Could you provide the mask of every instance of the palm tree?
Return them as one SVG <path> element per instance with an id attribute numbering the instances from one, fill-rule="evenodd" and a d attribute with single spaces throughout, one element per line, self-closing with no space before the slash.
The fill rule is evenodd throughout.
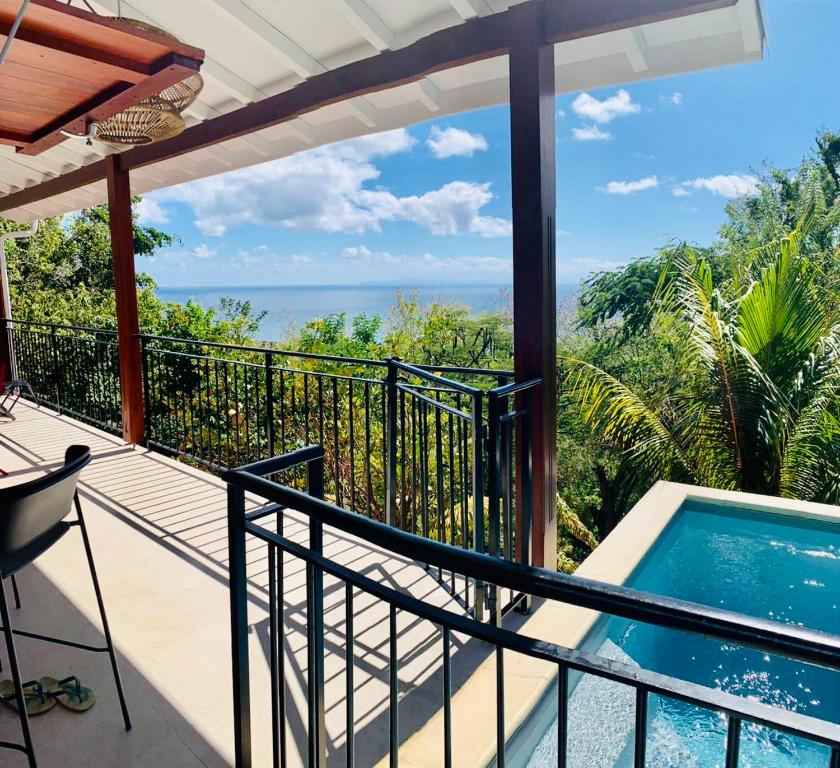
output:
<path id="1" fill-rule="evenodd" d="M 840 333 L 835 302 L 825 295 L 825 283 L 813 262 L 800 251 L 804 225 L 775 243 L 760 250 L 748 262 L 746 277 L 716 287 L 708 260 L 690 248 L 679 249 L 663 276 L 656 302 L 658 323 L 673 324 L 681 340 L 679 374 L 657 403 L 648 402 L 608 373 L 582 360 L 566 359 L 566 388 L 590 426 L 624 449 L 628 467 L 647 479 L 665 478 L 697 483 L 702 485 L 835 503 L 840 501 Z"/>

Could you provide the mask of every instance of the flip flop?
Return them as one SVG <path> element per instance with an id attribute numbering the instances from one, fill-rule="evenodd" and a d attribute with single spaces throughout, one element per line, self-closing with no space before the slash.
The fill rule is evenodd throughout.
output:
<path id="1" fill-rule="evenodd" d="M 39 681 L 50 697 L 69 710 L 80 713 L 88 710 L 96 703 L 96 698 L 92 690 L 83 686 L 77 677 L 72 676 L 59 680 L 45 675 Z"/>
<path id="2" fill-rule="evenodd" d="M 24 699 L 27 715 L 32 716 L 43 714 L 53 708 L 55 701 L 48 693 L 39 681 L 30 681 L 23 684 Z M 18 704 L 12 680 L 7 679 L 0 681 L 0 701 L 18 712 Z"/>

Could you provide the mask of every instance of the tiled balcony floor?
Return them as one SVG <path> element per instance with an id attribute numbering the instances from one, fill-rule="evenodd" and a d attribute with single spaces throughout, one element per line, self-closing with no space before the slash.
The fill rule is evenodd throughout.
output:
<path id="1" fill-rule="evenodd" d="M 76 674 L 100 697 L 92 711 L 78 716 L 59 707 L 31 721 L 40 765 L 45 767 L 232 766 L 232 720 L 226 551 L 226 490 L 220 479 L 143 449 L 135 449 L 98 430 L 21 402 L 12 421 L 0 424 L 0 466 L 10 474 L 2 484 L 24 481 L 62 462 L 65 448 L 74 442 L 90 445 L 95 459 L 82 475 L 81 495 L 134 723 L 133 732 L 124 732 L 106 657 L 20 638 L 17 642 L 25 679 Z M 17 628 L 62 635 L 85 642 L 102 643 L 94 600 L 77 531 L 73 531 L 19 576 L 23 607 L 12 616 Z M 355 601 L 356 652 L 355 663 L 357 766 L 372 766 L 388 752 L 388 609 L 359 595 Z M 400 615 L 401 737 L 408 738 L 439 709 L 441 700 L 439 629 L 406 615 Z M 270 702 L 268 690 L 266 557 L 264 547 L 252 544 L 250 562 L 252 701 L 255 766 L 270 766 Z M 288 765 L 299 765 L 305 742 L 305 597 L 303 571 L 299 563 L 288 559 L 285 601 L 290 756 Z M 379 552 L 365 543 L 327 532 L 325 554 L 371 576 L 385 580 L 428 602 L 461 610 L 420 565 Z M 344 693 L 343 586 L 326 582 L 327 724 L 330 764 L 343 764 L 345 735 Z M 457 687 L 481 661 L 488 649 L 460 649 L 456 638 L 453 686 Z M 20 740 L 16 715 L 0 707 L 0 740 Z M 0 765 L 12 768 L 26 764 L 22 755 L 2 750 Z M 302 521 L 293 513 L 287 520 L 287 534 L 306 535 Z M 0 640 L 1 677 L 9 676 L 5 650 Z"/>

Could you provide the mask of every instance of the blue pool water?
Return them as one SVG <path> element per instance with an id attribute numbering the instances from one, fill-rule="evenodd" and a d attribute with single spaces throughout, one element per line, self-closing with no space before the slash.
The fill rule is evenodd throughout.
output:
<path id="1" fill-rule="evenodd" d="M 627 584 L 637 589 L 711 605 L 784 623 L 840 634 L 840 525 L 761 512 L 690 503 L 683 506 Z M 631 664 L 840 724 L 840 673 L 830 671 L 676 631 L 610 618 L 598 623 L 584 643 L 585 648 Z M 570 768 L 621 768 L 632 764 L 633 694 L 625 687 L 584 675 L 570 684 Z M 719 715 L 655 696 L 651 702 L 647 765 L 659 768 L 712 768 L 723 766 L 726 723 Z M 829 760 L 828 749 L 766 729 L 744 725 L 739 766 L 743 768 L 825 768 Z M 549 727 L 527 764 L 533 768 L 556 764 L 556 720 Z"/>

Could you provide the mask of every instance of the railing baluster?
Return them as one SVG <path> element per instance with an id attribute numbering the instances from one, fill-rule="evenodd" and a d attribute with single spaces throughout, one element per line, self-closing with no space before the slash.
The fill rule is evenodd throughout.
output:
<path id="1" fill-rule="evenodd" d="M 337 506 L 342 506 L 342 500 L 339 465 L 340 465 L 339 440 L 339 416 L 338 379 L 333 377 L 332 381 L 333 385 L 332 400 L 332 419 L 334 451 L 333 466 L 334 464 L 334 481 L 335 487 L 334 492 Z"/>
<path id="2" fill-rule="evenodd" d="M 410 532 L 416 534 L 418 530 L 418 432 L 417 399 L 412 397 L 411 400 L 411 523 Z"/>
<path id="3" fill-rule="evenodd" d="M 323 390 L 323 377 L 319 375 L 316 376 L 317 385 L 318 407 L 319 439 L 319 444 L 324 446 L 324 437 L 325 433 L 324 426 L 324 413 Z"/>
<path id="4" fill-rule="evenodd" d="M 60 392 L 60 386 L 59 377 L 61 369 L 59 363 L 57 348 L 56 328 L 53 326 L 50 333 L 50 338 L 53 369 L 53 379 L 56 396 L 56 410 L 60 412 L 62 409 L 62 400 Z"/>
<path id="5" fill-rule="evenodd" d="M 644 768 L 646 763 L 647 733 L 648 707 L 648 695 L 646 690 L 640 687 L 636 691 L 635 716 L 634 768 Z"/>
<path id="6" fill-rule="evenodd" d="M 282 631 L 278 634 L 277 566 L 276 568 L 277 551 L 275 545 L 268 543 L 268 576 L 269 598 L 269 638 L 272 726 L 272 746 L 273 764 L 275 768 L 282 766 L 280 751 L 280 730 L 286 726 L 280 717 L 280 698 L 285 694 L 280 686 L 279 653 Z M 283 557 L 282 550 L 279 554 Z"/>
<path id="7" fill-rule="evenodd" d="M 274 457 L 276 448 L 275 443 L 274 400 L 274 378 L 272 353 L 268 351 L 264 355 L 265 389 L 264 393 L 265 401 L 266 435 L 267 451 L 267 457 Z"/>
<path id="8" fill-rule="evenodd" d="M 353 584 L 345 583 L 345 648 L 346 670 L 346 762 L 347 768 L 355 768 L 355 729 L 354 696 L 355 691 L 354 680 L 354 660 L 355 648 Z"/>
<path id="9" fill-rule="evenodd" d="M 250 690 L 246 556 L 245 511 L 245 495 L 243 489 L 228 485 L 228 545 L 230 584 L 230 603 L 233 670 L 234 728 L 235 762 L 236 768 L 251 768 L 251 756 Z"/>
<path id="10" fill-rule="evenodd" d="M 473 479 L 472 485 L 473 495 L 473 509 L 474 513 L 473 528 L 474 533 L 473 548 L 475 552 L 484 553 L 485 545 L 483 489 L 484 478 L 483 467 L 483 406 L 481 394 L 474 394 L 472 405 L 472 445 Z M 474 603 L 475 607 L 475 616 L 478 621 L 483 620 L 485 595 L 486 588 L 483 580 L 477 579 L 475 583 Z"/>
<path id="11" fill-rule="evenodd" d="M 444 768 L 451 768 L 452 764 L 452 719 L 451 702 L 452 696 L 451 673 L 451 640 L 449 627 L 445 626 L 442 628 L 443 658 L 442 662 L 443 672 L 444 725 Z"/>
<path id="12" fill-rule="evenodd" d="M 449 493 L 449 517 L 450 527 L 449 544 L 455 547 L 455 530 L 456 526 L 455 511 L 455 489 L 457 480 L 455 472 L 454 457 L 453 413 L 448 414 L 448 447 Z M 451 579 L 451 591 L 453 595 L 456 593 L 456 575 L 454 570 L 450 571 Z"/>
<path id="13" fill-rule="evenodd" d="M 506 745 L 505 728 L 505 711 L 504 700 L 505 696 L 504 673 L 504 647 L 499 644 L 496 648 L 496 753 L 496 768 L 505 768 L 505 749 Z"/>
<path id="14" fill-rule="evenodd" d="M 279 635 L 278 640 L 278 679 L 279 697 L 277 701 L 280 726 L 279 743 L 281 766 L 285 766 L 287 761 L 286 706 L 285 634 L 285 575 L 284 552 L 279 550 L 277 560 L 277 576 L 278 620 Z M 276 531 L 280 536 L 284 536 L 285 522 L 285 517 L 282 510 L 277 513 L 276 522 Z"/>
<path id="15" fill-rule="evenodd" d="M 389 716 L 389 742 L 390 768 L 398 768 L 399 760 L 399 692 L 398 688 L 399 682 L 398 672 L 399 668 L 397 641 L 397 610 L 395 605 L 391 604 L 389 620 L 389 687 L 390 693 Z"/>
<path id="16" fill-rule="evenodd" d="M 399 525 L 401 530 L 408 530 L 407 524 L 408 516 L 407 504 L 409 498 L 406 483 L 406 464 L 408 452 L 406 426 L 406 393 L 400 390 L 399 395 L 399 421 L 400 425 L 399 429 L 400 441 L 400 471 L 399 516 Z"/>
<path id="17" fill-rule="evenodd" d="M 325 687 L 324 670 L 324 616 L 323 593 L 323 570 L 308 560 L 306 570 L 307 602 L 307 640 L 308 662 L 307 669 L 308 691 L 308 741 L 309 765 L 315 768 L 326 768 L 326 736 L 324 691 Z M 322 459 L 307 463 L 307 491 L 311 495 L 322 500 L 324 491 L 324 464 Z M 321 522 L 311 517 L 309 521 L 309 549 L 320 556 L 323 552 L 323 527 Z"/>
<path id="18" fill-rule="evenodd" d="M 435 408 L 435 443 L 436 479 L 437 535 L 436 537 L 438 541 L 445 542 L 445 523 L 443 503 L 444 488 L 443 467 L 442 431 L 441 408 Z M 443 578 L 443 569 L 439 566 L 438 573 L 438 580 L 442 582 Z M 436 400 L 440 402 L 440 392 L 436 392 Z"/>
<path id="19" fill-rule="evenodd" d="M 499 474 L 501 459 L 500 424 L 499 401 L 495 394 L 491 392 L 488 398 L 488 431 L 487 448 L 488 470 L 488 494 L 489 554 L 495 557 L 499 556 L 500 536 L 500 489 Z M 488 592 L 488 598 L 491 623 L 497 627 L 501 622 L 501 607 L 497 585 L 490 584 Z"/>
<path id="20" fill-rule="evenodd" d="M 373 517 L 373 499 L 371 461 L 371 426 L 370 411 L 371 407 L 370 390 L 370 383 L 366 381 L 364 387 L 365 434 L 365 454 L 367 516 Z"/>
<path id="21" fill-rule="evenodd" d="M 740 748 L 741 720 L 731 715 L 728 720 L 728 725 L 726 741 L 726 751 L 725 768 L 738 768 Z"/>
<path id="22" fill-rule="evenodd" d="M 557 712 L 558 716 L 557 721 L 557 748 L 558 768 L 567 768 L 568 760 L 567 750 L 568 748 L 568 712 L 569 708 L 568 691 L 568 668 L 563 664 L 559 664 L 558 669 L 558 701 Z"/>
<path id="23" fill-rule="evenodd" d="M 349 448 L 350 488 L 350 502 L 349 506 L 352 511 L 357 512 L 356 495 L 356 478 L 355 455 L 355 425 L 354 402 L 354 381 L 352 378 L 348 380 L 348 418 L 349 422 L 348 426 L 349 432 L 348 438 Z"/>
<path id="24" fill-rule="evenodd" d="M 280 394 L 279 398 L 280 406 L 280 422 L 281 438 L 280 453 L 286 453 L 286 422 L 285 399 L 285 373 L 282 367 L 279 371 Z M 273 456 L 274 452 L 272 451 L 271 455 Z"/>
<path id="25" fill-rule="evenodd" d="M 397 380 L 398 370 L 390 359 L 386 381 L 387 399 L 385 406 L 387 413 L 387 426 L 384 436 L 384 440 L 387 444 L 386 457 L 386 475 L 385 479 L 386 495 L 385 503 L 386 507 L 385 518 L 387 525 L 396 526 L 397 487 L 397 419 L 398 415 L 397 396 Z"/>

